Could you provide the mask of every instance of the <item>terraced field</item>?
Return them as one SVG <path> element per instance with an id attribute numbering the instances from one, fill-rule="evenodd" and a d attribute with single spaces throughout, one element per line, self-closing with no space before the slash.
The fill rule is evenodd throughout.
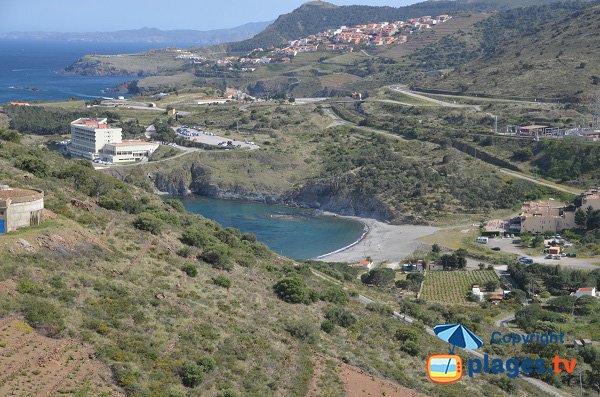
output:
<path id="1" fill-rule="evenodd" d="M 43 336 L 35 332 L 27 323 L 16 318 L 7 318 L 0 321 L 0 396 L 34 396 L 38 397 L 55 396 L 89 396 L 118 397 L 125 396 L 124 392 L 111 383 L 112 375 L 110 369 L 95 358 L 92 349 L 76 341 L 69 339 L 54 339 Z"/>
<path id="2" fill-rule="evenodd" d="M 427 271 L 420 296 L 423 300 L 443 302 L 448 303 L 468 303 L 466 296 L 473 284 L 479 284 L 482 288 L 485 283 L 491 280 L 498 280 L 499 278 L 495 271 L 491 270 L 479 270 L 475 271 Z"/>

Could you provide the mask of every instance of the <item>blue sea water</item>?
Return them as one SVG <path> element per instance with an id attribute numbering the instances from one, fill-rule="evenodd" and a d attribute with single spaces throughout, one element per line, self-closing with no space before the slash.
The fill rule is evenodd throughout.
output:
<path id="1" fill-rule="evenodd" d="M 184 207 L 189 211 L 213 220 L 226 227 L 234 227 L 239 229 L 243 232 L 255 234 L 259 240 L 269 246 L 273 251 L 295 259 L 308 259 L 332 252 L 352 244 L 360 238 L 364 231 L 364 227 L 361 223 L 341 218 L 328 216 L 315 216 L 311 210 L 243 201 L 214 199 L 199 197 L 183 198 Z"/>
<path id="2" fill-rule="evenodd" d="M 102 91 L 125 81 L 131 80 L 131 77 L 92 77 L 65 75 L 59 72 L 85 54 L 105 54 L 134 53 L 148 50 L 157 46 L 147 43 L 129 43 L 125 44 L 103 43 L 4 41 L 0 41 L 0 103 L 11 101 L 35 101 L 67 99 L 71 97 L 75 97 L 83 99 L 106 96 L 115 96 Z"/>

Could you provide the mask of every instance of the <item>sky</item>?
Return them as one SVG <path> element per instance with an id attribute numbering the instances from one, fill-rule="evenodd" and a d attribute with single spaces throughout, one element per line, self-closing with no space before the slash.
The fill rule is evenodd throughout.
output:
<path id="1" fill-rule="evenodd" d="M 235 27 L 248 22 L 258 22 L 274 20 L 278 15 L 289 12 L 303 4 L 306 0 L 123 0 L 0 0 L 0 32 L 28 31 L 75 32 L 110 31 L 148 27 L 163 29 L 184 29 L 207 30 Z M 333 4 L 342 5 L 360 4 L 379 6 L 385 5 L 397 7 L 417 2 L 417 0 L 331 0 Z"/>

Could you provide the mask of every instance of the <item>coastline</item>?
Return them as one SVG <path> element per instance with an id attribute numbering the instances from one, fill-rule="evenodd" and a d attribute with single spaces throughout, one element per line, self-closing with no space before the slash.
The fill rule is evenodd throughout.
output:
<path id="1" fill-rule="evenodd" d="M 405 257 L 411 254 L 421 246 L 427 245 L 420 241 L 421 238 L 432 234 L 440 229 L 437 227 L 429 226 L 407 225 L 392 225 L 372 219 L 352 216 L 345 216 L 334 214 L 326 211 L 323 215 L 328 216 L 334 216 L 360 222 L 365 226 L 365 233 L 355 242 L 330 253 L 319 256 L 313 259 L 325 262 L 357 262 L 365 259 L 368 255 L 374 262 L 380 262 L 387 261 L 393 263 L 399 262 Z"/>

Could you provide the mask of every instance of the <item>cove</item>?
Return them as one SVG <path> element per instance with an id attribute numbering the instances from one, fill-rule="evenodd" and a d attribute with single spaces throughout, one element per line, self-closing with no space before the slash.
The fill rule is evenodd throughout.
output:
<path id="1" fill-rule="evenodd" d="M 255 234 L 259 240 L 281 255 L 296 259 L 311 259 L 335 251 L 352 244 L 362 237 L 366 228 L 360 222 L 332 216 L 316 216 L 314 210 L 251 202 L 200 197 L 187 197 L 182 199 L 185 207 L 191 213 L 198 214 L 215 221 L 224 226 L 238 228 L 243 232 Z"/>

